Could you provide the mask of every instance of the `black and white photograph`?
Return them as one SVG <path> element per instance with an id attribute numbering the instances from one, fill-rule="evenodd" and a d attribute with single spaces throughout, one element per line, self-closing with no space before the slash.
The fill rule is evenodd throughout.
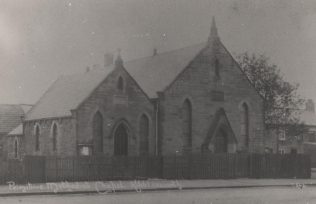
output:
<path id="1" fill-rule="evenodd" d="M 316 204 L 316 0 L 0 0 L 0 204 L 204 204 Z"/>

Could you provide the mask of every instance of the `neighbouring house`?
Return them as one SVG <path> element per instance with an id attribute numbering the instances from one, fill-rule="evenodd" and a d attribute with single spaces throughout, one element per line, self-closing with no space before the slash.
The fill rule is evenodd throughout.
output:
<path id="1" fill-rule="evenodd" d="M 304 136 L 303 147 L 303 152 L 306 154 L 312 155 L 311 156 L 312 167 L 316 168 L 316 121 L 315 106 L 313 101 L 312 100 L 308 100 L 306 104 L 306 109 L 304 117 L 304 120 L 307 127 L 308 131 Z"/>
<path id="2" fill-rule="evenodd" d="M 155 48 L 151 56 L 124 62 L 120 54 L 114 59 L 113 55 L 105 55 L 105 66 L 101 68 L 87 69 L 86 73 L 59 77 L 26 115 L 23 125 L 23 135 L 25 143 L 25 153 L 29 155 L 56 155 L 60 156 L 89 155 L 168 155 L 207 152 L 220 153 L 251 152 L 264 152 L 264 138 L 263 101 L 237 63 L 222 43 L 218 34 L 214 19 L 213 19 L 210 33 L 206 42 L 159 54 Z"/>
<path id="3" fill-rule="evenodd" d="M 10 132 L 22 123 L 23 117 L 24 117 L 26 112 L 31 108 L 31 105 L 19 104 L 0 104 L 0 156 L 2 157 L 6 157 L 7 153 L 7 143 L 6 139 L 9 132 Z"/>
<path id="4" fill-rule="evenodd" d="M 270 152 L 277 153 L 285 154 L 292 153 L 309 153 L 314 152 L 316 157 L 316 121 L 315 106 L 313 101 L 310 98 L 305 105 L 305 109 L 296 111 L 294 114 L 297 114 L 300 122 L 304 127 L 304 131 L 296 135 L 295 133 L 293 136 L 293 132 L 288 130 L 285 125 L 268 125 L 267 130 L 266 144 L 266 148 L 270 150 Z"/>

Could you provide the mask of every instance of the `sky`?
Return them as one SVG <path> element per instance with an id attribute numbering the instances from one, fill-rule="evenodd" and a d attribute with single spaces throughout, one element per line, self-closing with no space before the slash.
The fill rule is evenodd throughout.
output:
<path id="1" fill-rule="evenodd" d="M 0 103 L 13 103 L 34 104 L 55 80 L 61 75 L 85 72 L 87 66 L 92 66 L 96 64 L 103 65 L 103 54 L 110 52 L 116 53 L 120 48 L 123 60 L 128 60 L 152 55 L 153 49 L 157 47 L 158 53 L 200 43 L 206 41 L 209 34 L 212 16 L 215 16 L 219 34 L 222 42 L 234 56 L 246 51 L 250 53 L 264 54 L 269 57 L 271 63 L 278 65 L 286 80 L 300 84 L 299 92 L 303 98 L 312 98 L 316 103 L 316 1 L 311 0 L 175 0 L 7 0 L 0 0 Z"/>

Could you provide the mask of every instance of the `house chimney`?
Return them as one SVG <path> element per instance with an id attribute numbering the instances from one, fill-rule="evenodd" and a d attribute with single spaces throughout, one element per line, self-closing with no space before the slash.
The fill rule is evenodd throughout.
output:
<path id="1" fill-rule="evenodd" d="M 118 53 L 117 57 L 115 61 L 115 66 L 122 66 L 123 65 L 123 61 L 121 55 L 121 49 L 118 49 Z"/>
<path id="2" fill-rule="evenodd" d="M 315 112 L 315 105 L 312 99 L 308 99 L 306 103 L 306 106 L 305 110 L 311 112 Z"/>
<path id="3" fill-rule="evenodd" d="M 95 70 L 101 67 L 100 66 L 99 64 L 93 64 L 92 68 L 94 69 L 92 70 Z"/>
<path id="4" fill-rule="evenodd" d="M 86 73 L 90 71 L 90 67 L 88 65 L 86 68 Z"/>
<path id="5" fill-rule="evenodd" d="M 111 53 L 106 53 L 104 56 L 104 67 L 106 67 L 113 64 L 114 59 L 114 55 Z"/>
<path id="6" fill-rule="evenodd" d="M 153 50 L 153 56 L 156 56 L 157 54 L 157 49 L 155 47 Z"/>

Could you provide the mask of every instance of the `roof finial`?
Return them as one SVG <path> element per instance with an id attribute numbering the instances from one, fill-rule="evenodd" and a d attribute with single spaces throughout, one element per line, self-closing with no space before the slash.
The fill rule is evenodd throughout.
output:
<path id="1" fill-rule="evenodd" d="M 115 61 L 115 65 L 117 66 L 118 65 L 122 65 L 123 63 L 123 61 L 121 57 L 121 50 L 120 47 L 117 51 L 118 53 L 117 57 Z"/>
<path id="2" fill-rule="evenodd" d="M 219 38 L 217 29 L 214 15 L 212 18 L 212 22 L 210 30 L 209 41 L 213 39 Z"/>

